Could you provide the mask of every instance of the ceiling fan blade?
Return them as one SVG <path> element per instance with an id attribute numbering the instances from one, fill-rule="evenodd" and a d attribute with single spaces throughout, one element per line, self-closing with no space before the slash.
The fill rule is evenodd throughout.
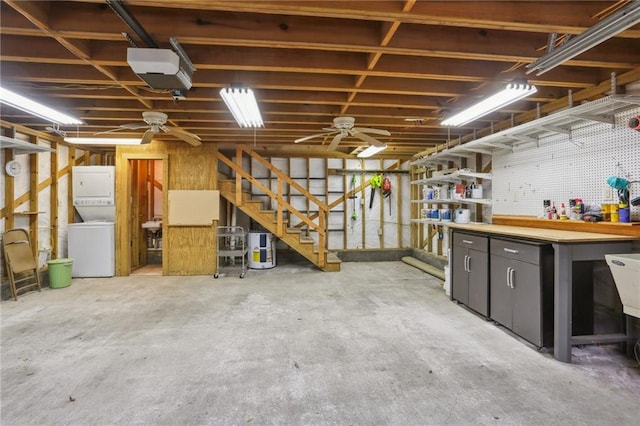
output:
<path id="1" fill-rule="evenodd" d="M 155 134 L 155 133 L 153 130 L 149 129 L 144 134 L 141 140 L 141 145 L 147 144 L 151 142 Z"/>
<path id="2" fill-rule="evenodd" d="M 389 136 L 391 135 L 389 131 L 381 129 L 369 128 L 363 128 L 359 127 L 357 128 L 353 127 L 352 131 L 364 133 L 370 133 L 380 135 Z"/>
<path id="3" fill-rule="evenodd" d="M 196 135 L 185 130 L 173 127 L 165 126 L 161 126 L 162 130 L 167 133 L 177 137 L 194 146 L 198 146 L 201 145 L 201 141 L 200 137 Z"/>
<path id="4" fill-rule="evenodd" d="M 361 132 L 353 131 L 351 135 L 364 141 L 374 146 L 383 146 L 384 144 L 380 141 L 366 134 Z"/>
<path id="5" fill-rule="evenodd" d="M 137 122 L 139 123 L 127 123 L 120 125 L 116 128 L 101 132 L 95 133 L 94 135 L 108 134 L 111 133 L 119 131 L 128 130 L 135 130 L 148 127 L 148 124 L 141 122 Z"/>
<path id="6" fill-rule="evenodd" d="M 314 138 L 327 135 L 332 133 L 335 131 L 332 131 L 328 133 L 320 133 L 311 135 L 296 139 L 294 142 L 295 143 L 299 143 L 304 142 L 313 138 Z"/>
<path id="7" fill-rule="evenodd" d="M 333 151 L 337 149 L 338 145 L 345 135 L 345 133 L 341 132 L 334 137 L 330 144 L 328 148 L 329 151 Z"/>
<path id="8" fill-rule="evenodd" d="M 144 122 L 136 122 L 134 123 L 126 123 L 119 126 L 120 129 L 123 129 L 134 130 L 148 127 L 148 124 Z"/>

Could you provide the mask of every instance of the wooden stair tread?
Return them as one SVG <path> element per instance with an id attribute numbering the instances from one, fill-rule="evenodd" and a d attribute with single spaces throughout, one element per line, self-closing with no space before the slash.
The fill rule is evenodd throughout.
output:
<path id="1" fill-rule="evenodd" d="M 318 248 L 314 239 L 303 235 L 303 229 L 293 227 L 289 227 L 288 221 L 285 221 L 285 232 L 280 238 L 292 248 L 297 251 L 311 262 L 317 266 L 322 265 L 321 270 L 328 272 L 339 272 L 341 267 L 341 261 L 335 254 L 326 252 L 323 255 L 324 259 L 320 258 Z M 275 218 L 276 210 L 261 210 L 264 204 L 263 200 L 253 200 L 250 191 L 242 190 L 242 205 L 238 206 L 239 208 L 263 226 L 268 231 L 276 235 L 276 230 L 277 218 Z M 235 205 L 236 203 L 235 180 L 219 179 L 218 185 L 222 195 L 230 202 Z"/>

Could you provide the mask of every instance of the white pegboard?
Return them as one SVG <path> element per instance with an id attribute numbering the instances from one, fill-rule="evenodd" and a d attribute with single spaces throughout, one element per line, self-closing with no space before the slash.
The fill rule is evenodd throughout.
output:
<path id="1" fill-rule="evenodd" d="M 572 129 L 571 139 L 566 135 L 555 135 L 541 140 L 538 147 L 515 148 L 513 152 L 498 152 L 493 155 L 492 208 L 493 214 L 516 215 L 538 215 L 542 213 L 543 200 L 549 199 L 558 207 L 564 202 L 568 207 L 568 200 L 572 198 L 582 198 L 586 205 L 596 205 L 610 201 L 617 202 L 617 192 L 613 191 L 606 183 L 607 178 L 611 176 L 623 177 L 631 181 L 640 180 L 640 132 L 629 129 L 626 124 L 630 118 L 640 114 L 640 108 L 617 115 L 614 125 L 601 123 L 584 125 Z M 640 207 L 632 207 L 631 214 L 632 222 L 640 221 Z M 640 183 L 631 184 L 631 197 L 640 196 Z"/>

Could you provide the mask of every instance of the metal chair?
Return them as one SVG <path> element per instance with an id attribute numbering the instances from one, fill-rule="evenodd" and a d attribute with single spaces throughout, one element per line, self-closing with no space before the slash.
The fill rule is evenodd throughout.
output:
<path id="1" fill-rule="evenodd" d="M 38 265 L 32 250 L 29 234 L 24 229 L 16 228 L 8 230 L 3 234 L 2 245 L 4 253 L 6 267 L 13 299 L 17 301 L 18 293 L 32 289 L 36 289 L 41 292 L 41 287 L 38 269 Z M 22 284 L 19 288 L 16 284 Z"/>

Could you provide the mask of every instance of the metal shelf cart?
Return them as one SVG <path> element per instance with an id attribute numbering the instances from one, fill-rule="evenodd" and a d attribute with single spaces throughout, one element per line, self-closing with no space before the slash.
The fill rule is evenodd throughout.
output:
<path id="1" fill-rule="evenodd" d="M 241 268 L 239 277 L 243 279 L 247 268 L 247 255 L 248 251 L 247 242 L 247 234 L 243 227 L 237 226 L 219 226 L 217 229 L 217 263 L 214 278 L 218 278 L 221 272 L 221 265 L 238 268 L 238 260 Z"/>

